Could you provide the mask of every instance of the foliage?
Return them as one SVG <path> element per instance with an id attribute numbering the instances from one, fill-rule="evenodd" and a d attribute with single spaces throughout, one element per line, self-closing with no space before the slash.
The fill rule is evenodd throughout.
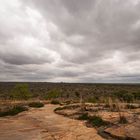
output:
<path id="1" fill-rule="evenodd" d="M 15 99 L 21 99 L 19 100 L 23 99 L 26 100 L 30 98 L 31 97 L 31 93 L 29 89 L 29 86 L 26 84 L 19 84 L 15 85 L 14 89 L 12 91 L 12 98 Z"/>
<path id="2" fill-rule="evenodd" d="M 55 89 L 51 90 L 50 90 L 45 98 L 46 99 L 52 99 L 57 98 L 61 96 L 61 92 L 59 90 Z"/>
<path id="3" fill-rule="evenodd" d="M 77 98 L 80 98 L 80 94 L 77 90 L 75 93 L 75 94 Z"/>
<path id="4" fill-rule="evenodd" d="M 136 109 L 140 107 L 138 106 L 136 106 L 132 104 L 127 104 L 126 107 L 128 109 Z"/>
<path id="5" fill-rule="evenodd" d="M 135 100 L 140 100 L 140 92 L 136 92 L 132 93 L 133 95 Z"/>
<path id="6" fill-rule="evenodd" d="M 53 100 L 52 99 L 51 104 L 59 104 L 61 103 L 57 100 Z"/>
<path id="7" fill-rule="evenodd" d="M 122 101 L 124 101 L 128 102 L 128 103 L 133 101 L 134 97 L 132 93 L 128 93 L 127 91 L 123 90 L 121 91 L 120 91 L 114 94 L 116 97 Z"/>
<path id="8" fill-rule="evenodd" d="M 9 116 L 13 116 L 21 112 L 29 110 L 25 107 L 21 106 L 14 106 L 13 108 L 6 111 L 0 112 L 0 117 Z"/>
<path id="9" fill-rule="evenodd" d="M 93 126 L 97 127 L 104 126 L 108 124 L 109 123 L 103 120 L 102 119 L 100 116 L 95 116 L 97 115 L 89 117 L 89 121 Z"/>
<path id="10" fill-rule="evenodd" d="M 91 103 L 95 103 L 99 102 L 99 101 L 98 97 L 92 97 L 88 99 L 88 102 Z"/>
<path id="11" fill-rule="evenodd" d="M 65 108 L 61 107 L 57 107 L 59 108 L 55 108 L 54 111 L 63 110 Z"/>
<path id="12" fill-rule="evenodd" d="M 39 108 L 44 106 L 44 104 L 40 102 L 31 102 L 33 103 L 29 103 L 28 106 L 30 107 Z"/>
<path id="13" fill-rule="evenodd" d="M 81 117 L 80 115 L 78 119 L 81 120 L 88 120 L 89 118 L 88 113 L 85 113 L 81 115 Z"/>

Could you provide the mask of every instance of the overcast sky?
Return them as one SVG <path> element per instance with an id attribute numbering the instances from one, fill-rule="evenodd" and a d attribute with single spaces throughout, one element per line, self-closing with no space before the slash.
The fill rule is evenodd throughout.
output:
<path id="1" fill-rule="evenodd" d="M 0 0 L 0 81 L 29 81 L 68 82 L 116 82 L 114 83 L 123 82 L 140 82 L 140 0 Z"/>

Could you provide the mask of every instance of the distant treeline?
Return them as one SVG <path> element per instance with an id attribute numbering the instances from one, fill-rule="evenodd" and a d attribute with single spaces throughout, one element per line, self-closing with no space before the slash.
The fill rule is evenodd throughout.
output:
<path id="1" fill-rule="evenodd" d="M 130 102 L 134 100 L 140 100 L 140 84 L 93 84 L 69 83 L 56 83 L 36 82 L 25 83 L 7 82 L 0 82 L 0 99 L 26 99 L 30 98 L 49 99 L 54 98 L 73 99 L 78 99 L 82 97 L 84 100 L 88 100 L 94 102 L 101 100 L 106 97 L 116 98 L 120 100 Z"/>

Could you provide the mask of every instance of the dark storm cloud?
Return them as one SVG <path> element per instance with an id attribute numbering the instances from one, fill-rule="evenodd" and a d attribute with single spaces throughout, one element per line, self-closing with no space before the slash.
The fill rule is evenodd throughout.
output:
<path id="1" fill-rule="evenodd" d="M 12 2 L 6 1 L 0 1 L 0 60 L 1 64 L 0 77 L 1 80 L 21 80 L 36 81 L 34 80 L 42 81 L 58 81 L 81 82 L 139 82 L 140 76 L 140 31 L 140 4 L 139 0 L 105 0 L 107 1 L 101 0 L 13 0 Z"/>

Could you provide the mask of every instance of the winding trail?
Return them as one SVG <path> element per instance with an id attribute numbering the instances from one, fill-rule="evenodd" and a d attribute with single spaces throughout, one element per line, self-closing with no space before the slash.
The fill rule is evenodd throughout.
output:
<path id="1" fill-rule="evenodd" d="M 45 105 L 45 107 L 38 109 L 31 109 L 27 112 L 23 112 L 13 117 L 10 117 L 0 118 L 0 140 L 103 140 L 103 138 L 98 135 L 96 130 L 93 128 L 88 128 L 83 124 L 85 123 L 77 120 L 74 120 L 55 114 L 53 110 L 59 106 L 53 105 Z"/>

